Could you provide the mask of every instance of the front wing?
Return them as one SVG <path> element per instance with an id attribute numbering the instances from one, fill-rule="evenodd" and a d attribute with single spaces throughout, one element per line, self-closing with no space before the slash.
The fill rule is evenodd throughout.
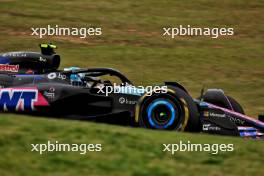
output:
<path id="1" fill-rule="evenodd" d="M 228 109 L 224 108 L 205 102 L 201 101 L 202 102 L 198 102 L 200 110 L 200 116 L 202 125 L 202 129 L 201 130 L 206 133 L 219 134 L 225 135 L 240 136 L 246 138 L 263 138 L 264 140 L 264 122 L 261 121 L 243 114 L 238 113 Z"/>

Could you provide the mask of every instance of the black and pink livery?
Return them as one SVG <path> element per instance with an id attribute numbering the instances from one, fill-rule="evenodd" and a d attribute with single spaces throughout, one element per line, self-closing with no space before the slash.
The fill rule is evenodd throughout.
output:
<path id="1" fill-rule="evenodd" d="M 37 115 L 69 119 L 88 120 L 149 128 L 154 129 L 199 132 L 204 132 L 214 134 L 238 136 L 254 138 L 263 138 L 264 134 L 264 126 L 263 117 L 256 119 L 245 115 L 244 110 L 235 99 L 226 95 L 221 89 L 209 89 L 197 99 L 192 98 L 185 88 L 177 82 L 164 82 L 167 89 L 167 93 L 154 93 L 148 97 L 144 92 L 136 94 L 126 91 L 116 93 L 104 94 L 102 90 L 106 87 L 113 86 L 115 82 L 109 79 L 102 78 L 106 75 L 118 78 L 121 86 L 125 88 L 133 85 L 133 83 L 124 75 L 118 71 L 110 68 L 97 68 L 75 69 L 64 71 L 57 70 L 60 64 L 60 56 L 54 52 L 55 46 L 50 44 L 41 44 L 42 53 L 28 52 L 11 52 L 0 55 L 0 112 L 7 112 L 27 113 Z"/>

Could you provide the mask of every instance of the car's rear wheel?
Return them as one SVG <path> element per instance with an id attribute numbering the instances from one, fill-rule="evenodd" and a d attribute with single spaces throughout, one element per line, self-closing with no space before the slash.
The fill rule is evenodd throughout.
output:
<path id="1" fill-rule="evenodd" d="M 139 125 L 142 127 L 154 129 L 172 130 L 185 131 L 199 131 L 201 126 L 198 112 L 197 107 L 190 96 L 183 90 L 179 88 L 175 87 L 169 87 L 167 93 L 152 94 L 151 96 L 143 96 L 138 105 L 139 110 L 138 119 Z"/>

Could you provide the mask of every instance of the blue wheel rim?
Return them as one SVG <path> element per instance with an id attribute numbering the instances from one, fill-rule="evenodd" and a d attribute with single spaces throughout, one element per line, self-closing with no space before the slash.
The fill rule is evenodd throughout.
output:
<path id="1" fill-rule="evenodd" d="M 172 125 L 176 118 L 176 112 L 177 114 L 176 110 L 171 102 L 167 100 L 162 99 L 160 100 L 161 99 L 154 101 L 148 106 L 147 110 L 147 114 L 148 120 L 151 126 L 152 127 L 154 128 L 165 129 L 171 125 Z M 166 124 L 162 125 L 158 124 L 153 121 L 152 114 L 154 109 L 158 107 L 156 106 L 159 106 L 162 105 L 166 106 L 169 110 L 171 114 L 171 116 L 169 120 Z"/>

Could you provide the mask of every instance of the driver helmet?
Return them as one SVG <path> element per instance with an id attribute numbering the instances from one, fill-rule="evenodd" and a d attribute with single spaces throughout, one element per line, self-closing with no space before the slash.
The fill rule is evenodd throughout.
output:
<path id="1" fill-rule="evenodd" d="M 82 85 L 84 84 L 84 80 L 85 74 L 83 73 L 79 73 L 77 74 L 71 74 L 70 76 L 70 80 L 73 85 L 83 86 Z M 69 68 L 64 68 L 64 71 L 69 71 L 81 69 L 78 67 L 67 67 Z"/>

